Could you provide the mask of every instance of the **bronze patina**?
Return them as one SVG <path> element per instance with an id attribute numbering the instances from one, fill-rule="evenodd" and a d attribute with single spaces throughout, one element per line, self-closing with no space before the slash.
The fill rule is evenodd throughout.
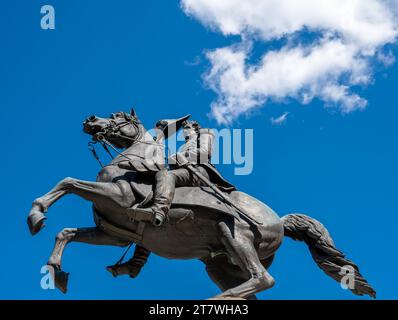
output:
<path id="1" fill-rule="evenodd" d="M 107 150 L 112 147 L 118 154 L 110 163 L 102 168 L 94 182 L 70 178 L 63 179 L 48 193 L 34 201 L 28 219 L 28 224 L 32 235 L 37 234 L 44 226 L 45 214 L 52 205 L 68 193 L 77 195 L 93 203 L 95 227 L 87 228 L 66 228 L 57 234 L 55 246 L 48 262 L 55 270 L 55 284 L 62 291 L 67 292 L 68 274 L 62 270 L 61 259 L 66 245 L 71 242 L 128 247 L 135 243 L 135 255 L 125 263 L 121 261 L 107 269 L 115 276 L 124 275 L 136 277 L 152 252 L 160 256 L 172 259 L 198 259 L 202 261 L 210 278 L 222 291 L 215 299 L 231 298 L 254 299 L 256 294 L 273 286 L 274 280 L 268 270 L 285 236 L 306 243 L 315 262 L 329 276 L 340 282 L 346 273 L 341 271 L 347 268 L 353 269 L 354 283 L 349 289 L 355 294 L 375 297 L 376 293 L 360 273 L 358 267 L 336 248 L 326 228 L 317 220 L 302 214 L 290 214 L 281 218 L 267 205 L 245 193 L 237 190 L 233 185 L 224 180 L 211 163 L 211 147 L 214 140 L 210 129 L 201 128 L 199 124 L 188 120 L 189 116 L 174 120 L 163 120 L 156 124 L 161 134 L 155 139 L 144 127 L 133 109 L 131 113 L 119 112 L 108 118 L 90 117 L 84 122 L 84 131 L 92 136 L 94 142 L 103 144 Z M 166 165 L 164 160 L 163 141 L 181 127 L 184 131 L 186 143 L 182 151 L 173 157 L 175 161 L 173 165 Z"/>

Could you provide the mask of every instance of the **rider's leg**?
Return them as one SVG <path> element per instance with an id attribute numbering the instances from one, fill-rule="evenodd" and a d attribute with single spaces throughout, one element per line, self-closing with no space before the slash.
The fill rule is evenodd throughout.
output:
<path id="1" fill-rule="evenodd" d="M 166 168 L 156 173 L 155 178 L 155 189 L 153 203 L 151 209 L 154 215 L 154 224 L 157 226 L 161 226 L 164 222 L 174 197 L 175 189 L 175 178 Z"/>
<path id="2" fill-rule="evenodd" d="M 152 211 L 155 216 L 155 225 L 159 226 L 163 224 L 171 205 L 174 195 L 176 187 L 193 186 L 199 186 L 203 183 L 186 168 L 179 168 L 174 170 L 170 170 L 164 169 L 158 172 L 155 176 L 155 182 L 156 182 L 154 195 L 154 199 L 152 207 L 148 209 L 139 209 L 142 211 Z M 199 166 L 198 169 L 204 175 L 208 177 L 207 171 L 203 168 Z"/>
<path id="3" fill-rule="evenodd" d="M 192 172 L 185 168 L 178 168 L 180 169 L 170 170 L 169 172 L 173 177 L 174 175 L 175 185 L 177 187 L 194 186 L 199 186 L 203 185 L 203 182 L 195 175 Z M 210 179 L 210 178 L 206 170 L 201 166 L 197 166 L 196 169 L 203 175 L 208 179 Z"/>
<path id="4" fill-rule="evenodd" d="M 125 240 L 115 238 L 110 236 L 97 227 L 90 228 L 66 228 L 57 234 L 54 248 L 50 257 L 46 264 L 54 268 L 55 285 L 63 292 L 66 293 L 67 287 L 68 273 L 63 272 L 61 267 L 62 255 L 67 244 L 71 242 L 78 242 L 96 245 L 106 245 L 119 246 L 123 247 L 128 245 L 130 243 Z"/>
<path id="5" fill-rule="evenodd" d="M 37 233 L 42 228 L 45 217 L 43 213 L 47 212 L 50 206 L 65 195 L 72 193 L 80 196 L 85 199 L 94 203 L 104 204 L 108 204 L 111 202 L 118 207 L 128 208 L 134 200 L 134 195 L 128 182 L 124 180 L 119 180 L 115 183 L 109 182 L 94 182 L 86 181 L 70 178 L 65 178 L 54 187 L 50 192 L 34 201 L 29 215 L 28 222 L 32 234 Z"/>
<path id="6" fill-rule="evenodd" d="M 132 278 L 137 277 L 143 267 L 146 263 L 151 252 L 145 248 L 138 245 L 136 245 L 133 257 L 125 263 L 119 264 L 112 266 L 108 266 L 107 269 L 115 277 L 122 275 L 128 275 Z"/>

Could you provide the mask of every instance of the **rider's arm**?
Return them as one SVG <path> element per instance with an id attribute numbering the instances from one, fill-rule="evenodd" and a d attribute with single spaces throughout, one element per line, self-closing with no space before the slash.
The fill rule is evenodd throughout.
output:
<path id="1" fill-rule="evenodd" d="M 187 141 L 177 153 L 172 155 L 169 159 L 169 164 L 176 164 L 180 166 L 185 165 L 189 163 L 208 163 L 212 155 L 215 136 L 214 132 L 210 129 L 200 129 L 199 142 L 196 136 Z"/>
<path id="2" fill-rule="evenodd" d="M 169 161 L 168 159 L 169 164 L 173 165 L 184 166 L 190 163 L 191 162 L 186 158 L 190 156 L 185 152 L 178 152 L 169 157 Z"/>
<path id="3" fill-rule="evenodd" d="M 201 163 L 208 162 L 211 158 L 213 150 L 215 137 L 213 130 L 205 128 L 201 129 L 200 130 L 200 137 L 199 139 L 200 141 L 198 150 L 197 150 L 200 155 Z"/>

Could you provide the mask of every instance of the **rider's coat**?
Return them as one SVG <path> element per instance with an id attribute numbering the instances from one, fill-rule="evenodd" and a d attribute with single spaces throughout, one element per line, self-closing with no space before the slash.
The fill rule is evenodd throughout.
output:
<path id="1" fill-rule="evenodd" d="M 171 161 L 171 168 L 175 168 L 178 167 L 175 160 L 181 154 L 189 163 L 197 165 L 204 168 L 208 174 L 211 181 L 226 191 L 232 191 L 236 189 L 233 185 L 224 179 L 211 162 L 211 158 L 214 147 L 215 137 L 213 130 L 206 128 L 202 128 L 192 132 L 186 137 L 186 142 L 180 149 L 178 154 L 173 155 L 169 161 L 169 164 Z"/>
<path id="2" fill-rule="evenodd" d="M 225 180 L 211 162 L 211 157 L 213 150 L 215 139 L 214 133 L 211 129 L 205 128 L 201 128 L 200 130 L 194 131 L 188 136 L 186 138 L 185 144 L 181 147 L 178 153 L 171 156 L 168 162 L 171 169 L 176 169 L 180 167 L 175 160 L 178 156 L 178 154 L 182 155 L 185 159 L 191 163 L 204 168 L 208 174 L 211 181 L 217 185 L 222 189 L 226 191 L 232 191 L 236 189 L 232 184 Z M 121 165 L 134 171 L 142 173 L 150 172 L 155 173 L 165 168 L 164 162 L 147 160 L 147 158 L 135 157 L 125 165 Z M 154 146 L 142 146 L 147 148 L 145 152 L 146 156 L 148 153 L 148 148 L 158 155 L 159 155 L 160 150 Z M 122 163 L 126 163 L 125 159 L 121 159 Z M 153 159 L 158 159 L 161 157 L 158 156 Z"/>

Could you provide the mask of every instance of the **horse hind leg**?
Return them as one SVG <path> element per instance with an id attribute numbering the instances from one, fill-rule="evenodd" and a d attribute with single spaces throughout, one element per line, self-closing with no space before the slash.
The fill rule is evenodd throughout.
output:
<path id="1" fill-rule="evenodd" d="M 53 271 L 54 283 L 57 288 L 64 293 L 67 293 L 67 288 L 69 273 L 64 272 L 61 265 L 63 252 L 67 244 L 71 242 L 78 242 L 96 245 L 110 245 L 123 247 L 128 245 L 128 241 L 123 240 L 111 237 L 100 229 L 96 227 L 92 227 L 90 228 L 66 228 L 57 234 L 54 248 L 47 264 Z"/>
<path id="2" fill-rule="evenodd" d="M 242 228 L 239 222 L 235 221 L 229 222 L 223 221 L 218 224 L 222 234 L 222 241 L 229 255 L 240 268 L 244 272 L 248 275 L 248 279 L 240 284 L 223 292 L 223 293 L 215 297 L 215 299 L 235 298 L 241 298 L 245 299 L 272 287 L 275 282 L 273 278 L 264 267 L 259 258 L 253 243 L 253 235 L 250 236 L 247 230 Z"/>
<path id="3" fill-rule="evenodd" d="M 209 259 L 204 262 L 206 266 L 206 271 L 213 282 L 224 292 L 245 282 L 249 280 L 248 275 L 244 272 L 237 266 L 231 264 L 227 256 L 223 255 L 220 255 L 213 258 Z M 248 296 L 246 300 L 257 300 L 256 295 Z"/>

